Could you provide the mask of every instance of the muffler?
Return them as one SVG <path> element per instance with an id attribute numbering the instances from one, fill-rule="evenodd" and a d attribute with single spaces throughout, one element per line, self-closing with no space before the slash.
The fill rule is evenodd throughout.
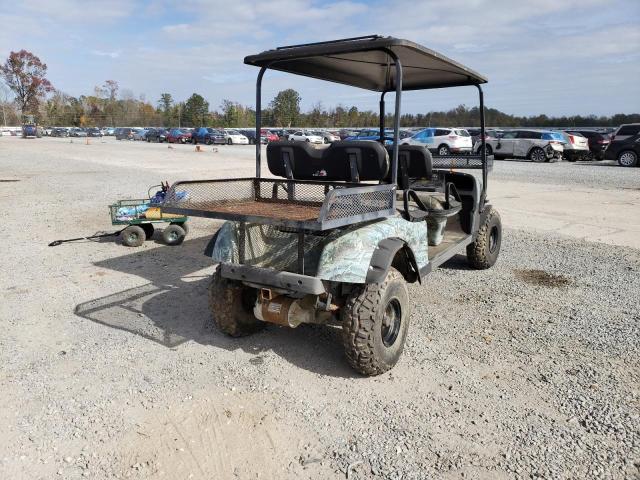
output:
<path id="1" fill-rule="evenodd" d="M 318 297 L 313 295 L 308 295 L 300 299 L 296 299 L 283 295 L 279 295 L 273 296 L 273 291 L 266 289 L 262 289 L 254 307 L 254 314 L 257 319 L 263 321 L 293 328 L 297 327 L 302 323 L 325 323 L 331 319 L 331 312 L 327 311 L 318 311 L 317 308 Z"/>

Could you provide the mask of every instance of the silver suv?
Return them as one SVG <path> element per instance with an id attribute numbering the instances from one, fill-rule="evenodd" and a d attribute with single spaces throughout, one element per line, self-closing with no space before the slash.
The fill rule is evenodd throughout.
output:
<path id="1" fill-rule="evenodd" d="M 494 155 L 494 158 L 526 158 L 536 162 L 549 162 L 561 159 L 563 154 L 565 140 L 561 133 L 552 131 L 521 129 L 517 130 L 505 131 L 501 138 L 488 138 L 486 141 L 487 155 Z M 474 152 L 479 152 L 481 148 L 481 142 L 477 141 L 474 147 Z"/>

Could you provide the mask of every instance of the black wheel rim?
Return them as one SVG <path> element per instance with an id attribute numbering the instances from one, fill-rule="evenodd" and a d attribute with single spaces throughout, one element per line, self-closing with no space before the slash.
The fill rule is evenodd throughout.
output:
<path id="1" fill-rule="evenodd" d="M 397 298 L 392 298 L 387 304 L 383 313 L 381 328 L 382 343 L 387 347 L 391 347 L 396 341 L 399 335 L 402 319 L 402 312 L 400 303 Z"/>
<path id="2" fill-rule="evenodd" d="M 495 253 L 499 243 L 499 234 L 497 226 L 493 226 L 491 229 L 489 239 L 489 252 L 491 253 Z"/>

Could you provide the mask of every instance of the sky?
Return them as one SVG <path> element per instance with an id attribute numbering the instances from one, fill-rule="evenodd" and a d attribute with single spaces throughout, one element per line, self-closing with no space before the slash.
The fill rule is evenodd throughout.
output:
<path id="1" fill-rule="evenodd" d="M 93 94 L 94 88 L 109 79 L 118 81 L 122 90 L 156 104 L 161 93 L 170 92 L 176 100 L 186 100 L 194 91 L 204 96 L 214 110 L 225 99 L 255 106 L 255 80 L 258 69 L 243 64 L 243 57 L 279 46 L 372 34 L 388 35 L 411 40 L 446 55 L 489 78 L 485 93 L 486 105 L 514 115 L 550 115 L 640 113 L 640 0 L 397 0 L 377 1 L 355 0 L 333 1 L 293 0 L 166 0 L 146 1 L 124 0 L 32 0 L 24 1 L 0 0 L 0 60 L 4 61 L 11 50 L 27 49 L 37 55 L 48 65 L 48 76 L 55 88 L 74 96 Z M 293 87 L 300 92 L 304 111 L 319 102 L 325 107 L 340 105 L 377 110 L 378 95 L 373 92 L 275 72 L 266 73 L 263 88 L 263 105 L 280 90 Z M 409 92 L 403 95 L 403 112 L 416 113 L 477 105 L 477 94 L 473 86 L 423 92 Z"/>

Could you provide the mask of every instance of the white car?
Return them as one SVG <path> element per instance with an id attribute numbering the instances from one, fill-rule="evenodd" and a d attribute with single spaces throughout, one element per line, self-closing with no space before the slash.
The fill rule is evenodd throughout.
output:
<path id="1" fill-rule="evenodd" d="M 312 143 L 319 144 L 323 144 L 325 139 L 321 136 L 312 132 L 303 130 L 299 130 L 288 136 L 288 141 L 299 141 Z"/>
<path id="2" fill-rule="evenodd" d="M 430 128 L 432 127 L 421 130 L 412 136 L 402 140 L 400 144 L 411 145 L 419 145 L 424 146 L 434 153 L 441 156 L 446 155 L 464 153 L 471 153 L 473 145 L 471 136 L 467 130 L 458 128 Z"/>
<path id="3" fill-rule="evenodd" d="M 563 155 L 565 140 L 561 132 L 542 130 L 521 129 L 505 131 L 501 138 L 488 138 L 485 140 L 487 155 L 493 155 L 495 159 L 514 158 L 525 158 L 537 162 L 548 162 L 562 159 Z M 475 147 L 475 151 L 479 152 L 481 148 L 481 142 L 477 141 Z"/>
<path id="4" fill-rule="evenodd" d="M 236 144 L 247 145 L 249 144 L 249 139 L 244 135 L 237 130 L 231 129 L 225 129 L 224 134 L 227 144 L 230 145 Z"/>
<path id="5" fill-rule="evenodd" d="M 563 146 L 563 158 L 570 162 L 574 162 L 578 160 L 585 160 L 589 158 L 589 150 L 588 139 L 579 133 L 571 133 L 564 131 L 560 132 L 564 138 L 565 142 Z"/>

